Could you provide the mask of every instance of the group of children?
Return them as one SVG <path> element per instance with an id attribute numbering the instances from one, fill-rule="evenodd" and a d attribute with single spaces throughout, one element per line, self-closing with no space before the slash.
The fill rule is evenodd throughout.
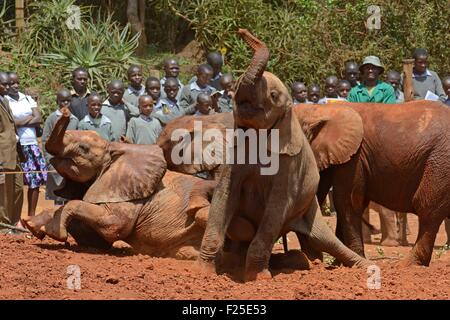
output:
<path id="1" fill-rule="evenodd" d="M 291 86 L 291 93 L 294 104 L 304 103 L 313 104 L 324 104 L 341 100 L 345 101 L 348 99 L 351 89 L 359 84 L 359 75 L 358 64 L 353 61 L 347 61 L 343 71 L 343 79 L 339 80 L 336 76 L 330 76 L 325 79 L 324 84 L 324 95 L 322 98 L 321 87 L 317 84 L 313 84 L 307 87 L 307 85 L 303 82 L 294 82 Z M 401 86 L 402 78 L 400 72 L 392 70 L 385 73 L 385 82 L 389 83 L 394 89 L 396 103 L 401 103 L 405 102 L 404 94 L 402 91 Z M 447 100 L 443 102 L 450 106 L 450 76 L 442 78 L 442 87 L 444 92 L 447 96 Z M 424 97 L 419 97 L 423 99 Z"/>
<path id="2" fill-rule="evenodd" d="M 201 116 L 219 112 L 232 112 L 232 98 L 233 78 L 231 74 L 222 74 L 222 56 L 216 52 L 211 52 L 207 58 L 208 64 L 202 64 L 197 67 L 196 75 L 184 86 L 178 77 L 180 68 L 177 61 L 172 58 L 164 61 L 164 78 L 148 77 L 143 85 L 143 76 L 141 67 L 136 65 L 129 66 L 127 73 L 128 83 L 127 89 L 121 80 L 112 80 L 107 86 L 107 97 L 104 101 L 99 93 L 89 91 L 87 85 L 89 78 L 88 70 L 79 67 L 73 71 L 72 76 L 73 91 L 62 89 L 57 94 L 57 101 L 59 109 L 70 99 L 70 109 L 78 130 L 94 130 L 107 141 L 119 141 L 125 138 L 131 143 L 144 144 L 151 144 L 155 143 L 163 127 L 169 122 L 178 117 L 185 115 Z M 44 127 L 47 135 L 50 133 L 56 117 L 61 112 L 57 109 L 48 119 Z M 83 78 L 87 81 L 78 81 Z"/>

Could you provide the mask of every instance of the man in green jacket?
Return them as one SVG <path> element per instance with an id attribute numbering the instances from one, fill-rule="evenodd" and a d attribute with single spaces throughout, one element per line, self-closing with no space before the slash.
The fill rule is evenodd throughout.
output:
<path id="1" fill-rule="evenodd" d="M 361 83 L 351 89 L 348 98 L 349 102 L 367 102 L 392 104 L 396 104 L 396 98 L 394 88 L 388 83 L 380 81 L 379 78 L 384 71 L 384 67 L 381 63 L 379 58 L 375 56 L 367 56 L 364 60 L 360 67 L 361 79 Z M 377 210 L 380 216 L 381 232 L 382 233 L 381 244 L 387 246 L 407 245 L 406 236 L 406 214 L 392 211 L 381 206 L 372 204 Z M 371 242 L 369 232 L 363 223 L 363 230 L 364 240 L 367 244 Z M 369 222 L 369 212 L 367 208 L 363 216 L 366 221 Z"/>
<path id="2" fill-rule="evenodd" d="M 386 103 L 395 103 L 396 101 L 394 89 L 390 84 L 380 81 L 379 78 L 384 71 L 384 68 L 381 63 L 379 58 L 375 56 L 367 56 L 359 68 L 361 75 L 361 83 L 351 89 L 347 100 L 350 102 L 363 102 Z"/>
<path id="3" fill-rule="evenodd" d="M 22 174 L 13 174 L 10 172 L 21 171 L 18 161 L 16 131 L 13 116 L 9 106 L 8 101 L 3 97 L 7 94 L 9 87 L 9 76 L 4 72 L 0 72 L 0 222 L 5 224 L 14 225 L 19 221 L 23 203 L 23 178 Z M 5 233 L 10 230 L 0 227 L 0 233 Z"/>

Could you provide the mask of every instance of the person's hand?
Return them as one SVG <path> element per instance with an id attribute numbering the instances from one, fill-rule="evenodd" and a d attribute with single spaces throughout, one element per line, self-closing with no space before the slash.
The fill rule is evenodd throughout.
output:
<path id="1" fill-rule="evenodd" d="M 71 113 L 69 107 L 65 106 L 63 106 L 60 110 L 62 113 L 64 117 L 70 117 Z"/>
<path id="2" fill-rule="evenodd" d="M 126 136 L 122 135 L 121 136 L 119 142 L 123 143 L 132 144 L 132 141 L 127 138 Z"/>

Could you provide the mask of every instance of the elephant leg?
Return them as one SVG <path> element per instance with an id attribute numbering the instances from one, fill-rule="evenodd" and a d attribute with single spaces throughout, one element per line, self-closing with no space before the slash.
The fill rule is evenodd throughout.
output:
<path id="1" fill-rule="evenodd" d="M 444 219 L 444 215 L 434 214 L 423 214 L 418 213 L 419 219 L 419 230 L 417 239 L 415 244 L 408 257 L 403 261 L 401 263 L 402 266 L 419 265 L 428 266 L 430 262 L 432 256 L 433 248 L 438 230 Z"/>
<path id="2" fill-rule="evenodd" d="M 407 234 L 407 213 L 401 212 L 397 212 L 395 213 L 397 220 L 397 239 L 401 246 L 406 246 L 408 245 Z"/>
<path id="3" fill-rule="evenodd" d="M 81 223 L 85 224 L 97 232 L 101 237 L 111 244 L 115 241 L 124 239 L 130 231 L 132 224 L 125 216 L 119 216 L 115 215 L 105 206 L 97 205 L 77 200 L 73 200 L 63 207 L 62 210 L 57 210 L 52 220 L 40 229 L 45 232 L 48 236 L 58 241 L 66 242 L 68 235 L 68 227 L 70 222 L 75 219 Z"/>
<path id="4" fill-rule="evenodd" d="M 301 246 L 301 250 L 307 257 L 310 261 L 314 261 L 314 260 L 318 259 L 323 262 L 323 256 L 322 251 L 317 250 L 315 246 L 311 243 L 311 241 L 310 237 L 299 232 L 296 232 L 296 234 Z"/>
<path id="5" fill-rule="evenodd" d="M 271 209 L 265 211 L 263 218 L 261 220 L 255 235 L 249 246 L 247 251 L 245 273 L 245 281 L 250 281 L 271 278 L 271 275 L 269 271 L 269 262 L 273 247 L 275 242 L 278 238 L 282 230 L 283 222 L 285 216 L 284 212 L 280 212 L 278 215 L 274 215 Z"/>
<path id="6" fill-rule="evenodd" d="M 398 246 L 401 244 L 398 240 L 399 236 L 397 226 L 397 221 L 396 217 L 397 213 L 384 207 L 380 206 L 379 214 L 380 216 L 380 222 L 382 235 L 380 244 L 384 246 Z"/>
<path id="7" fill-rule="evenodd" d="M 357 168 L 357 163 L 352 162 L 344 165 L 336 174 L 333 178 L 334 203 L 336 208 L 337 216 L 337 230 L 336 234 L 342 242 L 352 250 L 364 258 L 364 246 L 362 236 L 362 216 L 370 201 L 366 198 L 364 175 L 362 167 Z M 350 174 L 356 177 L 352 185 L 350 182 L 348 176 Z"/>
<path id="8" fill-rule="evenodd" d="M 211 271 L 215 268 L 214 263 L 219 251 L 223 246 L 225 240 L 226 232 L 235 212 L 236 212 L 239 198 L 240 181 L 237 180 L 231 181 L 233 167 L 230 165 L 225 165 L 221 172 L 220 182 L 214 193 L 209 213 L 208 221 L 204 235 L 202 240 L 199 258 L 199 263 L 200 269 Z"/>
<path id="9" fill-rule="evenodd" d="M 368 244 L 372 243 L 371 236 L 372 234 L 370 220 L 369 207 L 367 207 L 364 211 L 362 217 L 362 232 L 363 242 L 367 244 Z"/>
<path id="10" fill-rule="evenodd" d="M 59 209 L 47 209 L 43 211 L 39 214 L 35 216 L 27 216 L 22 219 L 22 224 L 37 238 L 41 240 L 45 238 L 45 232 L 42 231 L 41 228 L 52 220 L 57 210 L 62 210 L 62 208 L 57 208 Z"/>
<path id="11" fill-rule="evenodd" d="M 349 197 L 344 200 L 336 197 L 335 205 L 337 210 L 337 225 L 339 229 L 339 233 L 335 233 L 343 243 L 351 249 L 362 257 L 365 257 L 364 252 L 364 246 L 362 236 L 362 214 L 365 210 L 366 206 L 362 204 L 356 207 L 352 206 L 351 200 Z"/>
<path id="12" fill-rule="evenodd" d="M 66 228 L 69 233 L 75 240 L 78 245 L 88 247 L 93 247 L 102 250 L 107 250 L 111 248 L 112 244 L 108 242 L 103 238 L 92 228 L 76 219 L 72 219 Z"/>
<path id="13" fill-rule="evenodd" d="M 446 218 L 445 221 L 445 228 L 447 236 L 447 246 L 450 246 L 450 218 Z"/>
<path id="14" fill-rule="evenodd" d="M 308 238 L 308 244 L 313 248 L 314 252 L 326 252 L 340 261 L 346 266 L 364 266 L 370 264 L 367 260 L 357 254 L 348 248 L 335 236 L 330 228 L 326 223 L 324 218 L 322 216 L 317 202 L 315 199 L 308 213 L 296 222 L 294 226 L 296 232 L 300 233 Z"/>
<path id="15" fill-rule="evenodd" d="M 323 205 L 332 185 L 332 178 L 331 173 L 332 175 L 332 169 L 327 169 L 327 170 L 320 172 L 320 177 L 318 189 L 317 193 L 317 199 L 320 206 L 322 206 Z"/>

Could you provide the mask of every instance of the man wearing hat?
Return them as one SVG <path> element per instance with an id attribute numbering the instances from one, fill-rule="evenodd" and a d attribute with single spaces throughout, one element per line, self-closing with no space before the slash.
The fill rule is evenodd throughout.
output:
<path id="1" fill-rule="evenodd" d="M 347 100 L 350 102 L 363 102 L 386 103 L 395 103 L 396 101 L 394 89 L 390 84 L 379 80 L 380 75 L 384 72 L 384 68 L 381 63 L 379 58 L 376 56 L 367 56 L 359 68 L 361 76 L 361 83 L 351 89 Z"/>
<path id="2" fill-rule="evenodd" d="M 396 103 L 395 91 L 391 85 L 385 82 L 379 80 L 380 75 L 384 72 L 384 68 L 377 56 L 367 56 L 359 68 L 361 76 L 361 83 L 352 88 L 347 99 L 350 102 L 362 102 L 385 103 L 392 104 Z M 381 244 L 387 246 L 395 246 L 407 244 L 406 239 L 406 214 L 402 213 L 397 213 L 381 206 L 376 204 L 370 204 L 380 214 L 381 234 L 382 232 Z M 366 229 L 368 227 L 363 224 L 363 228 L 364 242 L 370 243 L 370 231 Z M 369 223 L 369 212 L 367 208 L 363 215 L 364 219 Z"/>

